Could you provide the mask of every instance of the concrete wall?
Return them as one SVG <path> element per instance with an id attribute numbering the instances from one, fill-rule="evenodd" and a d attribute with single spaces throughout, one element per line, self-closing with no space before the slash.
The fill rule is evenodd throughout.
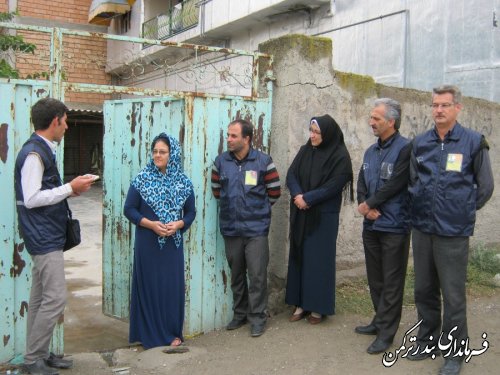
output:
<path id="1" fill-rule="evenodd" d="M 332 38 L 335 48 L 333 59 L 337 70 L 372 76 L 376 82 L 392 86 L 431 90 L 436 81 L 454 82 L 460 85 L 465 95 L 500 102 L 500 86 L 496 84 L 500 77 L 500 15 L 499 0 L 422 0 L 418 1 L 402 0 L 310 0 L 306 1 L 294 0 L 211 0 L 200 5 L 200 18 L 197 26 L 171 37 L 169 41 L 222 46 L 250 51 L 256 50 L 259 44 L 271 39 L 291 34 L 302 34 Z M 124 43 L 109 42 L 109 71 L 134 58 L 154 53 L 158 48 L 141 49 L 137 44 L 124 47 Z M 126 35 L 138 36 L 145 14 L 153 14 L 161 0 L 137 0 L 132 10 L 132 28 Z M 119 32 L 112 25 L 110 31 Z"/>
<path id="2" fill-rule="evenodd" d="M 500 102 L 500 88 L 496 83 L 500 74 L 500 12 L 498 0 L 422 0 L 418 1 L 400 0 L 334 0 L 335 8 L 330 12 L 330 5 L 326 4 L 310 12 L 296 11 L 282 12 L 276 7 L 276 13 L 265 18 L 254 18 L 253 24 L 248 22 L 238 30 L 228 29 L 227 33 L 219 31 L 215 27 L 221 27 L 222 22 L 215 22 L 224 15 L 228 23 L 234 21 L 223 12 L 224 0 L 215 0 L 207 4 L 206 34 L 209 38 L 212 32 L 222 38 L 224 34 L 230 41 L 230 47 L 254 51 L 259 43 L 289 34 L 317 35 L 332 38 L 335 47 L 333 58 L 336 68 L 343 71 L 369 75 L 377 82 L 393 86 L 414 88 L 422 90 L 431 90 L 436 80 L 453 81 L 460 85 L 465 95 Z M 244 0 L 233 5 L 249 11 Z"/>
<path id="3" fill-rule="evenodd" d="M 389 87 L 377 84 L 369 77 L 337 72 L 332 65 L 332 44 L 330 39 L 292 35 L 268 41 L 260 45 L 260 51 L 274 54 L 274 74 L 276 79 L 274 87 L 271 142 L 271 154 L 283 179 L 299 147 L 307 141 L 310 117 L 327 113 L 336 119 L 343 130 L 347 146 L 351 155 L 356 180 L 365 149 L 376 140 L 368 124 L 368 117 L 374 100 L 379 97 L 391 97 L 401 102 L 403 115 L 401 129 L 403 135 L 411 138 L 433 126 L 430 106 L 431 94 L 427 92 Z M 289 193 L 286 189 L 280 200 L 273 209 L 273 220 L 271 233 L 270 298 L 271 310 L 283 308 L 284 294 L 283 287 L 286 279 L 288 258 L 288 239 Z M 364 256 L 361 238 L 362 218 L 356 211 L 357 204 L 343 206 L 340 219 L 340 229 L 337 244 L 337 258 L 338 282 L 359 265 L 358 274 L 364 273 Z M 459 118 L 460 123 L 484 133 L 490 145 L 490 155 L 494 172 L 500 169 L 500 129 L 494 125 L 500 121 L 500 105 L 479 99 L 465 98 L 463 110 Z M 473 243 L 489 243 L 500 242 L 496 223 L 500 220 L 500 193 L 498 188 L 488 205 L 479 212 Z M 435 82 L 436 86 L 445 82 Z M 500 182 L 496 173 L 496 183 Z"/>

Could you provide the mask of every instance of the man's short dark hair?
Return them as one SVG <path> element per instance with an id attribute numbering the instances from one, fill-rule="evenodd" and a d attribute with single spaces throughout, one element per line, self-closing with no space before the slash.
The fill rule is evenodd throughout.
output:
<path id="1" fill-rule="evenodd" d="M 42 98 L 32 106 L 31 113 L 31 117 L 35 130 L 44 130 L 48 128 L 53 119 L 57 117 L 59 119 L 63 118 L 68 109 L 64 103 L 56 99 L 52 98 Z"/>
<path id="2" fill-rule="evenodd" d="M 248 121 L 243 119 L 239 119 L 232 121 L 229 125 L 229 126 L 237 124 L 240 124 L 242 133 L 242 137 L 249 137 L 250 143 L 251 144 L 253 136 L 253 132 L 254 128 L 252 124 Z"/>
<path id="3" fill-rule="evenodd" d="M 457 104 L 461 103 L 462 98 L 462 94 L 460 90 L 457 86 L 451 85 L 444 85 L 433 88 L 433 94 L 437 94 L 439 95 L 448 93 L 452 95 L 453 97 L 453 101 L 456 105 Z"/>

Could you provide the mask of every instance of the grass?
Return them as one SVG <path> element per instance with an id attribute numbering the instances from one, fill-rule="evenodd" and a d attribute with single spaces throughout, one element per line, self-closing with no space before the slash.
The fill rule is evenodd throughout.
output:
<path id="1" fill-rule="evenodd" d="M 469 294 L 476 297 L 485 296 L 491 296 L 500 289 L 493 284 L 493 279 L 495 275 L 500 273 L 500 257 L 496 255 L 500 254 L 500 244 L 487 246 L 480 244 L 471 249 L 469 256 L 469 263 L 467 279 L 467 285 Z"/>
<path id="2" fill-rule="evenodd" d="M 500 258 L 496 256 L 500 253 L 500 244 L 487 246 L 479 245 L 471 249 L 469 255 L 469 261 L 467 279 L 467 292 L 469 296 L 478 297 L 491 296 L 500 291 L 500 288 L 494 285 L 493 280 L 494 276 L 500 272 Z M 369 292 L 368 284 L 366 278 L 360 278 L 358 279 L 349 281 L 337 287 L 336 294 L 336 308 L 338 313 L 353 314 L 368 316 L 373 315 L 373 308 Z M 414 306 L 414 283 L 415 277 L 413 267 L 410 260 L 407 271 L 404 294 L 403 304 L 406 308 Z"/>

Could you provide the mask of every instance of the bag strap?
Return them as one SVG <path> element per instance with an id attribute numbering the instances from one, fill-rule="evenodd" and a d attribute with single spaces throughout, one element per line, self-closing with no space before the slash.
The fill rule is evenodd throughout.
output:
<path id="1" fill-rule="evenodd" d="M 69 207 L 69 205 L 67 201 L 67 198 L 65 199 L 64 200 L 66 206 L 69 219 L 72 219 L 72 212 Z"/>

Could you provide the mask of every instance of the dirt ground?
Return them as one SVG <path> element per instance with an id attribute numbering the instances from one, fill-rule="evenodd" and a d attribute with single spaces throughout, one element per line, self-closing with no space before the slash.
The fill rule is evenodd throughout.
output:
<path id="1" fill-rule="evenodd" d="M 401 358 L 388 368 L 382 364 L 382 355 L 368 355 L 365 350 L 374 338 L 355 334 L 353 330 L 356 325 L 368 323 L 371 318 L 340 313 L 315 326 L 310 325 L 306 320 L 293 323 L 288 322 L 289 312 L 270 317 L 265 335 L 258 338 L 251 338 L 248 325 L 234 331 L 220 330 L 186 340 L 187 354 L 164 354 L 161 347 L 143 352 L 141 347 L 129 347 L 127 343 L 128 329 L 127 323 L 104 317 L 101 312 L 101 287 L 100 228 L 95 218 L 100 216 L 100 191 L 94 188 L 88 195 L 80 197 L 74 204 L 75 216 L 81 219 L 87 239 L 77 250 L 68 252 L 66 258 L 67 279 L 70 296 L 65 319 L 65 351 L 74 358 L 74 369 L 60 373 L 69 375 L 134 374 L 219 375 L 230 374 L 253 375 L 281 374 L 291 375 L 314 374 L 404 374 L 417 373 L 421 375 L 437 373 L 443 362 L 442 358 L 424 360 L 416 363 Z M 484 341 L 481 335 L 486 331 L 489 348 L 483 355 L 472 357 L 464 367 L 463 374 L 500 374 L 500 289 L 494 297 L 468 300 L 468 312 L 470 348 L 480 350 Z M 415 308 L 406 308 L 396 340 L 391 348 L 393 352 L 400 347 L 404 333 L 417 323 Z M 123 348 L 115 351 L 111 350 L 119 347 Z"/>
<path id="2" fill-rule="evenodd" d="M 196 374 L 213 375 L 236 374 L 240 375 L 367 374 L 436 374 L 444 361 L 441 357 L 415 362 L 400 358 L 390 367 L 384 367 L 382 361 L 383 355 L 368 355 L 366 349 L 375 337 L 354 334 L 354 326 L 369 323 L 370 316 L 347 315 L 340 312 L 315 327 L 304 320 L 293 323 L 288 322 L 289 312 L 273 316 L 268 321 L 267 330 L 261 337 L 251 338 L 248 324 L 235 331 L 220 330 L 185 340 L 185 345 L 190 351 L 182 354 L 163 354 L 164 347 L 143 351 L 141 347 L 128 347 L 128 324 L 105 316 L 101 312 L 101 252 L 100 225 L 96 219 L 100 217 L 100 192 L 96 189 L 72 202 L 73 215 L 81 220 L 84 241 L 79 247 L 65 253 L 69 298 L 65 314 L 65 354 L 74 360 L 74 369 L 60 371 L 60 375 L 130 375 L 165 374 L 188 375 Z M 500 288 L 493 297 L 468 298 L 469 348 L 476 350 L 482 349 L 483 341 L 482 334 L 486 332 L 489 347 L 484 354 L 472 357 L 464 366 L 462 374 L 500 374 Z M 400 328 L 394 344 L 390 349 L 393 353 L 400 347 L 404 333 L 417 323 L 415 308 L 405 308 Z M 5 374 L 0 367 L 0 375 Z"/>
<path id="3" fill-rule="evenodd" d="M 288 312 L 270 318 L 267 330 L 264 335 L 258 338 L 251 338 L 248 324 L 235 331 L 220 330 L 186 340 L 185 345 L 190 351 L 182 354 L 166 354 L 162 352 L 165 347 L 142 351 L 140 347 L 125 348 L 115 351 L 112 358 L 105 358 L 95 353 L 74 353 L 75 368 L 61 373 L 69 375 L 140 374 L 168 374 L 185 375 L 198 374 L 215 375 L 234 374 L 249 375 L 272 374 L 294 375 L 311 374 L 408 374 L 412 373 L 427 374 L 436 374 L 443 362 L 443 358 L 429 359 L 418 362 L 413 362 L 399 358 L 389 369 L 382 364 L 383 355 L 370 355 L 364 352 L 374 337 L 357 335 L 352 331 L 356 325 L 368 322 L 369 317 L 351 316 L 342 314 L 331 317 L 319 325 L 313 326 L 304 320 L 294 323 L 288 323 Z M 462 374 L 500 374 L 500 292 L 492 297 L 469 300 L 468 318 L 469 322 L 470 348 L 477 350 L 482 348 L 483 340 L 481 336 L 486 331 L 489 347 L 484 354 L 472 357 L 464 366 Z M 400 346 L 404 332 L 415 324 L 415 312 L 412 308 L 404 310 L 403 321 L 394 344 L 390 349 L 393 353 Z M 123 368 L 123 372 L 115 371 Z"/>

